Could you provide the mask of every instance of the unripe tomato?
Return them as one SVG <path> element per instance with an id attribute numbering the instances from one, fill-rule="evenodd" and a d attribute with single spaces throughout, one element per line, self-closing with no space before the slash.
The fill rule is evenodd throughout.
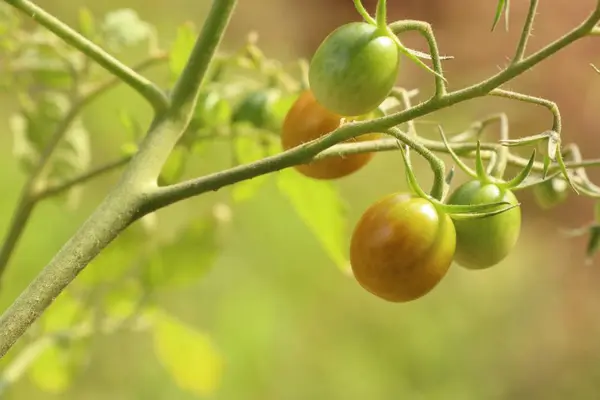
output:
<path id="1" fill-rule="evenodd" d="M 563 202 L 567 199 L 569 186 L 565 179 L 557 177 L 541 183 L 533 187 L 533 193 L 537 203 L 542 209 L 549 209 Z"/>
<path id="2" fill-rule="evenodd" d="M 257 128 L 261 128 L 266 129 L 274 127 L 276 118 L 271 111 L 271 107 L 278 98 L 279 93 L 274 90 L 259 90 L 248 94 L 238 105 L 233 112 L 232 120 L 234 123 L 239 122 L 248 122 Z"/>
<path id="3" fill-rule="evenodd" d="M 483 269 L 496 265 L 506 257 L 514 248 L 519 238 L 521 225 L 521 211 L 519 206 L 510 210 L 491 216 L 472 219 L 454 220 L 457 240 L 455 260 L 461 266 L 470 269 Z M 505 201 L 511 204 L 518 204 L 518 200 L 510 190 L 504 190 L 493 184 L 487 184 L 477 180 L 472 180 L 458 187 L 448 198 L 447 204 L 468 205 L 488 204 Z M 498 208 L 505 208 L 505 205 Z"/>
<path id="4" fill-rule="evenodd" d="M 373 294 L 385 300 L 393 302 L 407 302 L 423 296 L 431 291 L 446 274 L 452 262 L 455 251 L 456 237 L 453 222 L 449 216 L 439 211 L 428 200 L 405 193 L 396 193 L 387 196 L 370 206 L 356 225 L 351 239 L 350 260 L 354 275 L 361 286 Z"/>
<path id="5" fill-rule="evenodd" d="M 356 116 L 365 114 L 375 109 L 382 103 L 392 90 L 397 80 L 400 59 L 398 46 L 391 37 L 379 31 L 377 27 L 365 22 L 352 22 L 344 25 L 336 29 L 324 40 L 316 51 L 311 61 L 309 69 L 309 84 L 317 100 L 325 107 L 334 112 L 344 116 Z"/>
<path id="6" fill-rule="evenodd" d="M 282 147 L 287 150 L 325 135 L 339 127 L 342 117 L 328 110 L 318 103 L 310 90 L 302 92 L 288 112 L 283 122 L 281 138 Z M 340 157 L 331 157 L 306 164 L 295 166 L 295 169 L 307 177 L 326 180 L 340 178 L 352 174 L 367 164 L 373 157 L 375 153 L 361 153 Z M 350 140 L 348 142 L 372 140 L 379 138 L 380 134 L 366 134 Z"/>

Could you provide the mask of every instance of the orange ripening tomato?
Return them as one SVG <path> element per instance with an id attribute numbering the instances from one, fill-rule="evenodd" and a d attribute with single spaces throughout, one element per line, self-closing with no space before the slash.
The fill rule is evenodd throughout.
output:
<path id="1" fill-rule="evenodd" d="M 283 123 L 281 141 L 283 148 L 287 150 L 307 142 L 314 140 L 331 132 L 340 126 L 343 117 L 328 110 L 319 104 L 310 89 L 302 92 L 288 112 Z M 309 178 L 327 180 L 340 178 L 352 174 L 367 164 L 373 157 L 375 153 L 362 153 L 344 156 L 330 157 L 294 167 L 298 171 Z M 374 133 L 362 135 L 345 142 L 347 143 L 372 140 L 379 138 L 381 134 Z"/>

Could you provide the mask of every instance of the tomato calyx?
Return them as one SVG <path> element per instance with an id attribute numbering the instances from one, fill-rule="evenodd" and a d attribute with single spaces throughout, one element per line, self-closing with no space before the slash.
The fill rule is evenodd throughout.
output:
<path id="1" fill-rule="evenodd" d="M 432 56 L 426 53 L 411 49 L 405 46 L 399 39 L 389 26 L 387 22 L 387 0 L 378 0 L 375 18 L 372 17 L 364 7 L 361 0 L 354 0 L 355 7 L 364 20 L 366 22 L 377 27 L 382 36 L 387 36 L 395 42 L 400 52 L 401 52 L 414 62 L 420 67 L 437 76 L 447 82 L 445 77 L 420 60 L 420 58 L 432 60 Z M 452 59 L 452 56 L 444 56 L 439 59 Z"/>
<path id="2" fill-rule="evenodd" d="M 452 219 L 461 220 L 481 218 L 488 217 L 500 214 L 520 206 L 520 203 L 515 204 L 505 201 L 495 202 L 484 204 L 475 204 L 463 205 L 447 204 L 443 202 L 443 199 L 437 199 L 424 191 L 419 184 L 415 175 L 409 158 L 406 153 L 405 146 L 401 146 L 400 151 L 406 170 L 406 174 L 409 186 L 416 195 L 425 199 L 432 203 L 437 210 L 449 215 Z M 448 186 L 453 174 L 453 169 L 446 178 L 445 184 Z"/>

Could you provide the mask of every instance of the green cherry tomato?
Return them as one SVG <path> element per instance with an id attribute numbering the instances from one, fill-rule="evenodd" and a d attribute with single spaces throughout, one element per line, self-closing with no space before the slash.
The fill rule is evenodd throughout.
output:
<path id="1" fill-rule="evenodd" d="M 309 69 L 309 84 L 318 102 L 333 112 L 345 116 L 356 116 L 366 114 L 379 106 L 389 94 L 395 85 L 397 79 L 400 60 L 398 47 L 394 40 L 385 33 L 381 33 L 376 26 L 363 22 L 353 22 L 339 27 L 324 40 L 316 51 L 311 61 Z"/>
<path id="2" fill-rule="evenodd" d="M 192 122 L 197 128 L 211 128 L 217 126 L 228 125 L 232 117 L 232 111 L 228 102 L 224 99 L 215 91 L 206 91 L 201 93 L 196 104 L 195 110 Z"/>
<path id="3" fill-rule="evenodd" d="M 549 209 L 554 207 L 565 201 L 567 199 L 568 195 L 569 186 L 565 179 L 557 177 L 541 183 L 533 187 L 533 194 L 538 205 L 543 209 Z"/>
<path id="4" fill-rule="evenodd" d="M 483 269 L 496 265 L 506 257 L 516 245 L 520 234 L 521 224 L 521 211 L 519 206 L 502 213 L 491 216 L 472 219 L 454 220 L 457 239 L 455 261 L 464 268 L 473 269 Z M 472 180 L 458 187 L 449 197 L 447 203 L 459 205 L 470 205 L 487 204 L 505 201 L 511 204 L 518 204 L 518 200 L 510 190 L 503 190 L 493 184 L 487 184 L 477 180 Z"/>
<path id="5" fill-rule="evenodd" d="M 394 193 L 383 198 L 369 207 L 356 225 L 351 239 L 350 258 L 353 274 L 363 288 L 382 299 L 392 302 L 405 302 L 417 299 L 429 293 L 445 276 L 452 262 L 455 251 L 456 237 L 453 222 L 449 216 L 439 211 L 428 200 L 405 193 Z"/>
<path id="6" fill-rule="evenodd" d="M 232 120 L 234 123 L 247 122 L 257 128 L 267 129 L 274 128 L 275 120 L 276 118 L 271 109 L 280 96 L 276 90 L 258 90 L 250 93 L 244 98 L 242 100 L 235 109 L 233 115 Z"/>

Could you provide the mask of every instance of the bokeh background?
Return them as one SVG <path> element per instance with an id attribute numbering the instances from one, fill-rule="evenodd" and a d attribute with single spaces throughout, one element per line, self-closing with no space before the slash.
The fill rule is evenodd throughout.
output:
<path id="1" fill-rule="evenodd" d="M 529 192 L 520 193 L 524 216 L 522 236 L 515 251 L 500 265 L 485 272 L 471 272 L 455 267 L 433 293 L 416 302 L 401 305 L 385 303 L 363 291 L 351 278 L 341 274 L 274 185 L 268 185 L 251 201 L 235 207 L 226 245 L 209 273 L 200 281 L 184 289 L 161 293 L 159 303 L 180 319 L 210 335 L 226 363 L 218 390 L 207 399 L 242 399 L 427 399 L 597 399 L 600 391 L 600 264 L 584 265 L 585 238 L 566 238 L 559 230 L 583 225 L 591 220 L 593 201 L 575 196 L 552 211 L 540 211 Z M 512 2 L 510 31 L 505 32 L 502 25 L 490 32 L 496 2 L 468 0 L 390 0 L 389 19 L 421 19 L 431 22 L 443 53 L 456 57 L 444 65 L 452 89 L 468 85 L 496 72 L 512 57 L 528 2 Z M 54 395 L 40 391 L 24 376 L 7 394 L 8 399 L 156 399 L 183 400 L 199 398 L 178 387 L 154 357 L 151 340 L 143 334 L 126 333 L 95 340 L 90 361 L 67 392 Z M 260 47 L 271 57 L 289 61 L 310 56 L 324 37 L 339 24 L 358 18 L 351 0 L 241 0 L 228 32 L 223 48 L 236 48 L 253 29 L 260 34 Z M 564 142 L 579 142 L 585 157 L 595 157 L 600 151 L 597 135 L 600 80 L 588 63 L 600 63 L 599 39 L 589 38 L 577 43 L 505 86 L 556 101 L 562 111 Z M 67 210 L 62 202 L 46 201 L 36 210 L 10 264 L 6 284 L 0 294 L 0 307 L 6 308 L 91 212 L 118 175 L 113 173 L 94 182 L 84 193 L 80 208 Z M 177 26 L 189 19 L 200 25 L 211 2 L 190 0 L 106 2 L 41 0 L 37 3 L 71 24 L 76 20 L 79 5 L 85 5 L 98 17 L 115 8 L 130 7 L 158 27 L 162 43 L 173 41 Z M 384 194 L 404 188 L 401 157 L 393 153 L 379 154 L 369 167 L 336 183 L 347 202 L 349 223 L 353 223 L 367 206 Z M 478 99 L 427 117 L 443 122 L 450 132 L 466 127 L 470 121 L 494 112 L 507 111 L 513 137 L 538 133 L 550 127 L 552 117 L 543 109 L 499 99 Z M 85 120 L 92 132 L 96 160 L 110 159 L 121 136 L 115 111 L 124 106 L 149 119 L 149 108 L 127 88 L 118 88 L 86 110 Z M 0 99 L 0 169 L 0 229 L 7 227 L 25 177 L 11 155 L 12 143 L 7 120 L 15 105 L 13 94 L 4 92 Z M 591 0 L 572 2 L 552 0 L 541 2 L 529 51 L 555 39 L 584 19 L 596 3 Z M 168 224 L 205 211 L 227 194 L 220 192 L 189 200 L 158 214 Z M 398 83 L 408 88 L 421 88 L 425 95 L 432 90 L 432 77 L 405 61 Z M 404 40 L 410 47 L 426 50 L 423 39 L 410 34 Z M 419 165 L 419 175 L 426 183 L 431 175 L 424 163 Z M 203 163 L 197 172 L 211 172 L 218 163 Z M 373 11 L 376 1 L 369 0 L 364 4 Z"/>

